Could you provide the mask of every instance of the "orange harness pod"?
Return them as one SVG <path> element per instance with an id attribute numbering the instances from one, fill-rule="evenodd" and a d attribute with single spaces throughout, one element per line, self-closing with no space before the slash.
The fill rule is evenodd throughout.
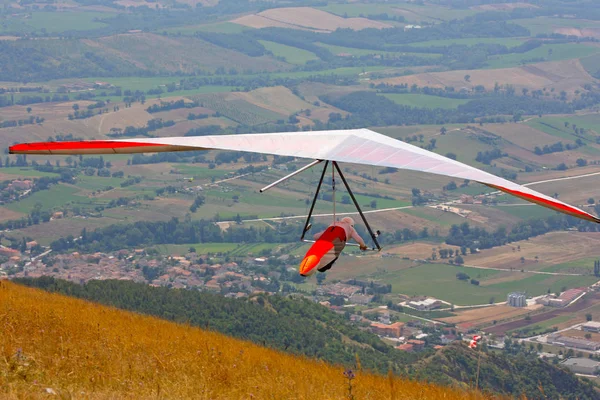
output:
<path id="1" fill-rule="evenodd" d="M 308 251 L 300 266 L 300 274 L 306 276 L 307 276 L 315 272 L 320 266 L 324 266 L 335 260 L 346 245 L 346 233 L 344 228 L 337 226 L 333 226 L 328 228 L 317 240 Z"/>

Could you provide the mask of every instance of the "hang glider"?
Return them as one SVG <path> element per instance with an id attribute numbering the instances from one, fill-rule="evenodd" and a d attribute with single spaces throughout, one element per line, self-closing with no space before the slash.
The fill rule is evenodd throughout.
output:
<path id="1" fill-rule="evenodd" d="M 209 150 L 226 150 L 252 152 L 319 160 L 361 164 L 431 173 L 458 179 L 468 179 L 551 209 L 586 220 L 600 223 L 600 219 L 582 210 L 551 197 L 470 166 L 409 144 L 366 129 L 346 130 L 228 135 L 188 137 L 149 138 L 67 142 L 42 142 L 13 145 L 9 150 L 11 154 L 39 154 L 62 155 L 85 154 L 117 154 L 180 151 Z"/>

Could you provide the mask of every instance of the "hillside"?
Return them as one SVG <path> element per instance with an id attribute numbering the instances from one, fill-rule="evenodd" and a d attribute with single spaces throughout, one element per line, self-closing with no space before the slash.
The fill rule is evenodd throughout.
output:
<path id="1" fill-rule="evenodd" d="M 502 353 L 486 352 L 482 353 L 479 368 L 479 388 L 485 392 L 505 393 L 516 397 L 523 396 L 528 399 L 598 399 L 598 394 L 590 382 L 583 382 L 570 372 L 553 366 L 549 362 L 543 361 L 536 357 L 529 357 L 524 343 L 522 347 L 515 344 L 513 351 L 519 355 L 510 358 Z M 446 347 L 432 356 L 420 361 L 415 367 L 417 374 L 427 376 L 429 381 L 447 385 L 453 385 L 475 381 L 477 375 L 478 353 L 469 349 L 464 344 L 458 343 Z"/>
<path id="2" fill-rule="evenodd" d="M 0 395 L 4 398 L 43 398 L 53 393 L 65 398 L 85 393 L 88 398 L 211 398 L 244 399 L 253 398 L 342 399 L 348 397 L 348 382 L 341 368 L 310 360 L 287 355 L 215 333 L 118 310 L 33 289 L 21 287 L 3 280 L 0 284 L 0 320 L 5 334 L 0 336 L 0 344 L 5 362 L 0 365 Z M 411 381 L 357 372 L 351 383 L 353 399 L 417 398 L 424 399 L 488 399 L 481 394 Z"/>
<path id="3" fill-rule="evenodd" d="M 327 362 L 349 366 L 354 364 L 356 354 L 360 357 L 363 368 L 384 373 L 391 367 L 398 371 L 403 371 L 405 365 L 415 361 L 417 356 L 397 351 L 380 340 L 376 335 L 363 331 L 340 316 L 315 303 L 301 299 L 292 299 L 280 296 L 263 296 L 250 299 L 230 299 L 219 295 L 203 292 L 151 287 L 145 284 L 117 280 L 94 281 L 81 285 L 53 278 L 43 277 L 38 279 L 21 279 L 19 283 L 124 309 L 205 328 L 262 345 L 296 354 L 319 359 Z"/>

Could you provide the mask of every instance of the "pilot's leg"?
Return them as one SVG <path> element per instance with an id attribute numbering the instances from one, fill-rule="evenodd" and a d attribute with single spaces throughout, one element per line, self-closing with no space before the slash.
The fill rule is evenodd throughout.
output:
<path id="1" fill-rule="evenodd" d="M 333 247 L 331 250 L 331 252 L 334 258 L 324 266 L 318 269 L 319 272 L 324 272 L 330 269 L 337 260 L 338 260 L 339 256 L 345 247 L 346 242 L 345 241 L 340 239 L 341 238 L 337 238 L 333 240 Z"/>

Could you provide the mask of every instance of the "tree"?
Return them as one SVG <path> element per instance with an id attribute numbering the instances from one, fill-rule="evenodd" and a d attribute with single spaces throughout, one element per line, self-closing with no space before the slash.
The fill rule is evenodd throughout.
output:
<path id="1" fill-rule="evenodd" d="M 586 321 L 592 321 L 592 315 L 591 313 L 587 313 L 586 316 Z"/>
<path id="2" fill-rule="evenodd" d="M 584 159 L 580 158 L 576 160 L 576 163 L 578 167 L 583 167 L 587 165 L 587 161 Z"/>
<path id="3" fill-rule="evenodd" d="M 27 107 L 27 109 L 26 109 L 28 114 L 31 113 L 32 109 L 31 107 Z"/>
<path id="4" fill-rule="evenodd" d="M 467 82 L 471 82 L 470 81 L 471 76 L 468 74 L 464 76 L 464 80 Z"/>
<path id="5" fill-rule="evenodd" d="M 370 207 L 374 209 L 375 208 L 377 207 L 377 202 L 376 200 L 372 200 L 370 203 Z"/>
<path id="6" fill-rule="evenodd" d="M 447 133 L 447 129 L 443 126 L 440 130 L 440 134 L 443 135 L 445 135 Z"/>
<path id="7" fill-rule="evenodd" d="M 74 104 L 72 107 L 74 111 L 78 111 L 79 109 L 80 108 L 78 104 Z"/>
<path id="8" fill-rule="evenodd" d="M 595 204 L 595 200 L 594 199 L 590 197 L 587 201 L 589 205 L 590 204 L 591 205 Z"/>
<path id="9" fill-rule="evenodd" d="M 326 279 L 326 273 L 319 273 L 316 278 L 317 278 L 317 284 L 321 286 Z"/>

